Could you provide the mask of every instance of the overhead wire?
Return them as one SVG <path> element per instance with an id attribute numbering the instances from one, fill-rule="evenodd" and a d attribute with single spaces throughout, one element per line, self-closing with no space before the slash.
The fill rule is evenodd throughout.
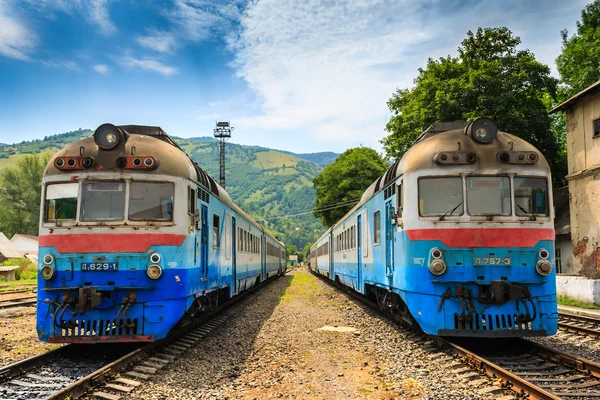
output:
<path id="1" fill-rule="evenodd" d="M 310 211 L 303 212 L 283 215 L 270 217 L 260 217 L 258 218 L 267 221 L 284 218 L 305 215 L 312 214 L 315 212 L 327 211 L 332 210 L 338 208 L 350 206 L 358 203 L 361 199 L 347 200 L 343 202 L 337 203 L 334 205 L 330 205 L 318 208 L 313 209 Z"/>

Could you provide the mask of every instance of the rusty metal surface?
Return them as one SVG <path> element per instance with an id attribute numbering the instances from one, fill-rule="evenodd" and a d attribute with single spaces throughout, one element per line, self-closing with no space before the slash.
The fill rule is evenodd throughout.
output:
<path id="1" fill-rule="evenodd" d="M 442 348 L 448 349 L 464 358 L 467 364 L 492 378 L 500 378 L 507 389 L 509 388 L 517 393 L 529 395 L 528 399 L 532 400 L 536 399 L 543 400 L 558 400 L 561 398 L 530 382 L 486 359 L 477 355 L 471 351 L 439 337 L 429 337 L 433 340 Z"/>

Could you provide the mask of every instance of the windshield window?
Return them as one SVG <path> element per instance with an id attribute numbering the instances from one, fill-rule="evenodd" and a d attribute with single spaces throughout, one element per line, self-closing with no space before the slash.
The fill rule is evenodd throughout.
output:
<path id="1" fill-rule="evenodd" d="M 467 177 L 467 191 L 468 211 L 470 215 L 511 215 L 511 204 L 510 181 L 509 177 L 493 176 L 482 176 L 478 177 Z"/>
<path id="2" fill-rule="evenodd" d="M 85 221 L 104 220 L 102 221 L 119 220 L 124 220 L 125 196 L 125 182 L 92 182 L 92 183 L 83 183 L 82 190 L 81 220 Z"/>
<path id="3" fill-rule="evenodd" d="M 441 216 L 445 214 L 451 216 L 463 215 L 464 211 L 463 190 L 462 177 L 443 177 L 441 178 L 424 178 L 420 179 L 418 184 L 419 194 L 419 211 L 421 216 Z"/>
<path id="4" fill-rule="evenodd" d="M 49 184 L 46 189 L 45 210 L 45 221 L 68 220 L 73 220 L 76 218 L 78 191 L 78 183 L 65 183 L 61 184 Z"/>
<path id="5" fill-rule="evenodd" d="M 533 215 L 540 216 L 548 216 L 549 214 L 547 184 L 546 178 L 532 178 L 514 177 L 515 193 L 515 199 L 516 215 L 521 216 Z"/>
<path id="6" fill-rule="evenodd" d="M 152 220 L 171 221 L 173 216 L 173 194 L 174 188 L 172 183 L 160 183 L 138 182 L 134 182 L 130 184 L 129 216 L 129 220 Z"/>

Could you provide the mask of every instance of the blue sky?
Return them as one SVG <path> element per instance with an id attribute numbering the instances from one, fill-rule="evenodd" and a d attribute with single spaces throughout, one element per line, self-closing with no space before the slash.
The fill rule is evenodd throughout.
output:
<path id="1" fill-rule="evenodd" d="M 299 152 L 340 151 L 360 144 L 381 150 L 378 141 L 385 135 L 384 126 L 390 115 L 385 103 L 397 87 L 410 87 L 419 67 L 429 58 L 453 55 L 467 31 L 489 26 L 506 26 L 522 38 L 522 47 L 531 49 L 539 60 L 550 65 L 555 73 L 554 61 L 561 49 L 560 29 L 573 30 L 587 1 L 541 0 L 250 0 L 217 1 L 195 0 L 0 0 L 0 142 L 12 143 L 76 129 L 96 127 L 102 123 L 159 125 L 173 136 L 210 136 L 216 120 L 230 120 L 235 128 L 232 141 Z"/>

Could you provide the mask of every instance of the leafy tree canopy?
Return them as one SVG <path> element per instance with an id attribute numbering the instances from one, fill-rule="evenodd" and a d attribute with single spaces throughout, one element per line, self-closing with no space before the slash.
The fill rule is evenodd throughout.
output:
<path id="1" fill-rule="evenodd" d="M 331 226 L 349 211 L 358 201 L 366 188 L 372 184 L 378 177 L 382 175 L 389 166 L 381 156 L 372 148 L 359 147 L 347 150 L 343 153 L 332 163 L 325 167 L 323 171 L 312 180 L 316 191 L 315 204 L 313 211 L 314 216 L 321 219 L 325 226 Z"/>
<path id="2" fill-rule="evenodd" d="M 50 158 L 49 154 L 43 153 L 39 155 L 24 155 L 18 161 L 17 166 L 4 169 L 0 174 L 0 230 L 9 238 L 16 233 L 38 235 L 39 216 L 41 196 L 41 184 L 43 172 Z"/>
<path id="3" fill-rule="evenodd" d="M 562 81 L 565 85 L 560 87 L 559 94 L 559 101 L 563 101 L 594 83 L 600 79 L 600 0 L 597 0 L 589 4 L 582 10 L 581 17 L 581 21 L 577 21 L 577 33 L 569 38 L 567 29 L 561 31 L 562 39 L 562 52 L 556 60 L 556 65 Z"/>
<path id="4" fill-rule="evenodd" d="M 398 158 L 404 154 L 421 132 L 433 123 L 475 119 L 484 115 L 495 120 L 501 130 L 517 135 L 530 142 L 546 155 L 555 178 L 560 179 L 566 174 L 566 164 L 561 161 L 560 141 L 551 128 L 551 120 L 547 113 L 549 103 L 556 95 L 557 80 L 550 76 L 550 67 L 537 61 L 531 51 L 517 49 L 522 40 L 506 28 L 479 28 L 476 33 L 469 31 L 458 49 L 458 57 L 448 57 L 437 60 L 429 59 L 425 69 L 420 69 L 413 89 L 398 89 L 386 104 L 394 114 L 385 128 L 391 133 L 381 141 L 389 157 Z"/>

